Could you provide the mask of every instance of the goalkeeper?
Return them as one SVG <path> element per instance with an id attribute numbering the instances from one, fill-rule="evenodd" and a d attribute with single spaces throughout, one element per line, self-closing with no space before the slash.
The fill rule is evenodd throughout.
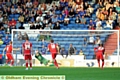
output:
<path id="1" fill-rule="evenodd" d="M 35 58 L 36 58 L 42 63 L 40 64 L 44 64 L 45 66 L 49 65 L 47 64 L 50 63 L 50 60 L 45 59 L 41 54 L 41 52 L 40 54 L 38 50 L 36 51 L 35 52 Z"/>

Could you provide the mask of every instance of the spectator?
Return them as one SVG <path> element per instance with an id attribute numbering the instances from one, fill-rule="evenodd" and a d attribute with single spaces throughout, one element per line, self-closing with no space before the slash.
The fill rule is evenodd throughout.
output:
<path id="1" fill-rule="evenodd" d="M 84 38 L 83 45 L 85 47 L 86 47 L 88 43 L 87 38 Z"/>
<path id="2" fill-rule="evenodd" d="M 5 34 L 1 31 L 3 30 L 0 30 L 0 38 Z"/>
<path id="3" fill-rule="evenodd" d="M 64 21 L 64 17 L 60 14 L 58 18 L 58 22 L 62 24 Z"/>
<path id="4" fill-rule="evenodd" d="M 106 26 L 104 26 L 104 28 L 108 28 L 113 29 L 113 25 L 108 21 L 106 21 Z"/>
<path id="5" fill-rule="evenodd" d="M 17 5 L 20 6 L 22 5 L 22 1 L 20 0 L 18 0 Z"/>
<path id="6" fill-rule="evenodd" d="M 76 51 L 72 44 L 70 44 L 68 51 L 68 52 L 70 56 L 76 53 Z"/>
<path id="7" fill-rule="evenodd" d="M 8 8 L 9 7 L 12 5 L 12 4 L 10 0 L 7 0 L 6 4 Z"/>
<path id="8" fill-rule="evenodd" d="M 45 30 L 51 30 L 49 26 L 48 25 L 47 23 L 46 26 L 44 29 Z"/>
<path id="9" fill-rule="evenodd" d="M 60 51 L 60 55 L 61 54 L 63 58 L 67 58 L 68 57 L 68 53 L 64 48 L 63 46 Z M 63 56 L 66 55 L 65 57 Z"/>
<path id="10" fill-rule="evenodd" d="M 91 7 L 91 5 L 89 5 L 88 9 L 91 15 L 93 12 L 94 8 Z"/>
<path id="11" fill-rule="evenodd" d="M 29 37 L 27 33 L 25 31 L 24 34 L 21 36 L 23 36 L 23 40 L 28 39 L 29 39 Z"/>
<path id="12" fill-rule="evenodd" d="M 11 34 L 11 30 L 10 26 L 7 26 L 7 28 L 5 28 L 5 33 L 7 34 Z"/>
<path id="13" fill-rule="evenodd" d="M 44 55 L 47 53 L 47 47 L 46 49 L 45 45 L 42 45 L 41 53 Z"/>
<path id="14" fill-rule="evenodd" d="M 102 43 L 99 36 L 97 37 L 96 38 L 95 44 L 102 44 Z"/>
<path id="15" fill-rule="evenodd" d="M 120 27 L 120 14 L 118 14 L 117 22 Z"/>
<path id="16" fill-rule="evenodd" d="M 82 48 L 79 53 L 79 55 L 84 55 L 84 54 L 82 50 Z"/>
<path id="17" fill-rule="evenodd" d="M 101 23 L 100 19 L 97 19 L 96 23 L 96 27 L 98 27 L 98 25 L 102 25 L 102 21 Z"/>
<path id="18" fill-rule="evenodd" d="M 18 21 L 17 20 L 16 29 L 20 29 L 18 28 L 22 26 L 20 22 Z"/>
<path id="19" fill-rule="evenodd" d="M 36 28 L 33 22 L 32 23 L 30 26 L 30 29 L 36 29 Z"/>
<path id="20" fill-rule="evenodd" d="M 34 14 L 31 14 L 30 20 L 31 22 L 35 22 Z"/>
<path id="21" fill-rule="evenodd" d="M 69 12 L 67 8 L 65 8 L 64 12 L 67 17 L 69 14 Z"/>
<path id="22" fill-rule="evenodd" d="M 95 26 L 95 22 L 91 19 L 89 23 L 89 26 Z"/>
<path id="23" fill-rule="evenodd" d="M 69 20 L 68 16 L 65 16 L 64 21 L 64 25 L 68 25 L 69 24 Z"/>
<path id="24" fill-rule="evenodd" d="M 39 3 L 38 0 L 34 0 L 33 5 L 34 6 L 38 6 Z"/>
<path id="25" fill-rule="evenodd" d="M 81 19 L 81 24 L 86 24 L 86 20 L 83 15 Z"/>
<path id="26" fill-rule="evenodd" d="M 77 15 L 75 22 L 75 23 L 79 24 L 81 22 L 78 16 Z"/>
<path id="27" fill-rule="evenodd" d="M 43 41 L 41 40 L 45 39 L 45 34 L 44 36 L 42 32 L 41 31 L 39 35 L 38 33 L 37 39 L 38 37 L 38 41 Z"/>
<path id="28" fill-rule="evenodd" d="M 7 15 L 10 15 L 11 14 L 11 10 L 9 6 L 7 9 Z"/>
<path id="29" fill-rule="evenodd" d="M 75 13 L 73 9 L 71 9 L 69 13 L 69 17 L 74 17 L 75 15 Z"/>
<path id="30" fill-rule="evenodd" d="M 22 32 L 18 32 L 17 38 L 19 39 L 17 40 L 22 40 L 23 38 L 22 34 L 20 33 Z"/>
<path id="31" fill-rule="evenodd" d="M 7 22 L 8 20 L 7 16 L 4 16 L 3 21 L 3 23 Z"/>
<path id="32" fill-rule="evenodd" d="M 18 17 L 19 23 L 20 21 L 23 25 L 24 21 L 24 16 L 22 15 L 20 15 L 19 19 Z"/>
<path id="33" fill-rule="evenodd" d="M 25 23 L 28 23 L 30 20 L 30 18 L 28 14 L 26 14 L 24 18 L 25 18 Z"/>
<path id="34" fill-rule="evenodd" d="M 60 30 L 60 26 L 58 21 L 54 26 L 53 29 L 56 30 Z"/>
<path id="35" fill-rule="evenodd" d="M 16 12 L 16 8 L 15 10 L 14 5 L 12 5 L 11 12 L 13 14 L 17 13 Z"/>
<path id="36" fill-rule="evenodd" d="M 99 12 L 97 17 L 101 20 L 103 20 L 101 21 L 105 20 L 105 15 L 101 12 Z"/>
<path id="37" fill-rule="evenodd" d="M 20 13 L 22 10 L 19 5 L 16 10 L 16 13 Z"/>
<path id="38" fill-rule="evenodd" d="M 29 0 L 28 1 L 26 4 L 26 7 L 28 7 L 32 6 L 32 2 Z"/>
<path id="39" fill-rule="evenodd" d="M 58 21 L 58 17 L 56 15 L 52 17 L 52 23 L 56 23 Z"/>
<path id="40" fill-rule="evenodd" d="M 96 28 L 96 30 L 103 30 L 102 26 L 99 24 L 98 25 Z"/>
<path id="41" fill-rule="evenodd" d="M 8 45 L 10 40 L 9 39 L 7 35 L 4 41 L 4 44 Z"/>
<path id="42" fill-rule="evenodd" d="M 3 43 L 3 40 L 0 38 L 0 45 L 4 44 Z"/>
<path id="43" fill-rule="evenodd" d="M 80 17 L 84 16 L 86 13 L 83 9 L 79 12 L 80 16 Z"/>
<path id="44" fill-rule="evenodd" d="M 49 31 L 45 33 L 48 35 L 45 36 L 45 40 L 49 42 L 51 40 L 51 36 Z"/>
<path id="45" fill-rule="evenodd" d="M 3 18 L 1 14 L 0 16 L 0 23 L 4 22 L 3 21 Z"/>
<path id="46" fill-rule="evenodd" d="M 36 29 L 38 29 L 38 31 L 41 27 L 42 26 L 38 23 L 40 22 L 36 23 Z"/>
<path id="47" fill-rule="evenodd" d="M 92 44 L 93 46 L 95 39 L 94 41 L 94 37 L 91 35 L 90 34 L 89 40 L 89 44 Z"/>
<path id="48" fill-rule="evenodd" d="M 9 24 L 11 27 L 11 28 L 15 29 L 17 21 L 15 20 L 14 19 L 14 18 L 11 19 L 13 20 L 9 22 Z"/>
<path id="49" fill-rule="evenodd" d="M 40 13 L 39 16 L 36 17 L 36 21 L 43 21 L 44 19 L 44 18 Z"/>

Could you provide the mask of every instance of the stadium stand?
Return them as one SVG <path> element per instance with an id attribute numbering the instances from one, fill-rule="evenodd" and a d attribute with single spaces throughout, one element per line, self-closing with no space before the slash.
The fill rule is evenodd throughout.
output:
<path id="1" fill-rule="evenodd" d="M 28 30 L 32 24 L 35 25 L 35 29 L 45 30 L 44 29 L 47 24 L 52 30 L 53 28 L 53 26 L 58 22 L 60 25 L 60 30 L 106 30 L 119 29 L 120 23 L 120 13 L 119 15 L 120 7 L 120 1 L 116 0 L 66 0 L 54 1 L 51 3 L 42 3 L 42 0 L 1 0 L 0 3 L 0 37 L 2 37 L 3 42 L 5 39 L 5 35 L 8 35 L 8 38 L 11 39 L 11 30 L 14 29 L 23 29 Z M 55 41 L 61 41 L 63 40 L 66 41 L 61 43 L 60 42 L 61 46 L 65 43 L 67 45 L 70 43 L 66 43 L 67 41 L 70 38 L 63 38 L 62 40 L 58 38 L 56 36 Z M 65 19 L 64 21 L 66 14 L 68 16 L 67 20 L 69 20 L 69 23 L 67 24 L 64 23 Z M 5 46 L 5 44 L 1 45 L 0 46 L 0 53 L 2 53 L 2 51 Z M 80 21 L 80 24 L 76 23 L 75 22 L 77 16 L 79 17 Z M 55 15 L 56 17 L 56 22 L 54 23 L 53 24 L 52 19 Z M 82 48 L 76 45 L 81 44 L 76 42 L 74 42 L 73 44 L 77 46 L 76 48 Z M 84 38 L 76 38 L 76 40 L 81 40 Z M 62 16 L 62 18 L 60 19 L 58 16 L 61 14 Z M 59 23 L 58 19 L 63 20 L 62 22 L 60 22 Z M 73 42 L 74 38 L 74 37 L 70 39 L 73 40 L 70 42 Z M 33 39 L 35 38 L 30 38 L 31 41 L 35 40 Z M 89 55 L 88 51 L 84 53 L 86 54 Z M 85 21 L 85 23 L 81 23 L 83 20 Z M 71 9 L 73 9 L 73 12 L 70 12 Z M 13 18 L 14 20 L 14 22 L 10 22 L 12 21 Z M 22 43 L 23 42 L 18 42 L 18 44 Z M 91 58 L 93 57 L 88 57 L 88 59 Z M 48 24 L 50 24 L 51 22 L 52 26 Z M 84 16 L 84 19 L 81 18 Z M 89 48 L 89 45 L 86 47 Z M 113 53 L 116 54 L 116 51 Z M 85 50 L 83 49 L 83 51 L 87 51 Z M 103 37 L 100 38 L 103 40 L 105 40 L 101 38 Z M 68 13 L 65 12 L 69 11 L 68 12 Z M 37 45 L 38 47 L 40 46 L 38 45 Z M 38 43 L 33 43 L 36 44 Z M 14 9 L 13 7 L 14 5 Z M 22 16 L 24 17 L 21 17 Z M 101 25 L 98 25 L 99 24 Z M 77 53 L 78 55 L 78 52 Z"/>
<path id="2" fill-rule="evenodd" d="M 61 49 L 63 46 L 67 51 L 68 49 L 70 44 L 72 43 L 76 50 L 76 55 L 78 55 L 80 51 L 81 49 L 86 57 L 86 59 L 93 59 L 95 58 L 94 55 L 95 57 L 94 52 L 94 47 L 98 44 L 91 44 L 87 43 L 87 46 L 84 46 L 84 38 L 87 38 L 88 41 L 89 37 L 89 32 L 72 31 L 68 32 L 70 31 L 52 31 L 50 35 L 51 36 L 51 40 L 52 39 L 56 42 L 54 43 L 58 43 Z M 45 44 L 46 48 L 49 42 L 45 40 L 44 44 L 41 40 L 36 41 L 37 35 L 38 34 L 33 34 L 36 36 L 30 36 L 29 34 L 29 38 L 30 40 L 33 44 L 33 50 L 37 50 L 37 49 L 41 50 L 43 44 L 44 46 Z M 106 48 L 106 42 L 108 41 L 105 41 L 109 39 L 107 38 L 113 34 L 114 33 L 110 34 L 106 34 L 105 32 L 102 32 L 103 35 L 100 34 L 99 36 L 101 41 L 104 45 Z M 13 44 L 15 48 L 18 48 L 22 44 L 24 40 L 18 40 L 17 36 L 16 38 L 14 38 Z M 112 53 L 107 53 L 110 54 L 117 54 L 116 45 Z M 112 39 L 116 40 L 116 38 L 109 38 L 112 40 L 114 40 Z M 16 53 L 20 54 L 21 52 L 20 51 L 16 52 Z M 94 36 L 94 37 L 96 41 L 96 37 L 98 36 Z M 107 49 L 108 51 L 112 49 Z M 50 54 L 48 51 L 47 54 Z M 47 35 L 46 33 L 45 37 Z M 107 45 L 107 46 L 111 47 L 108 45 Z M 42 33 L 41 35 L 43 35 Z M 57 33 L 57 37 L 56 35 Z"/>

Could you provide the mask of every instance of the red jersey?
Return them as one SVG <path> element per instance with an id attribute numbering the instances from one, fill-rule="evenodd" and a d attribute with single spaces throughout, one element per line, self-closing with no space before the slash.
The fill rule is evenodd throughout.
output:
<path id="1" fill-rule="evenodd" d="M 94 48 L 94 51 L 98 53 L 104 53 L 105 50 L 104 47 L 96 47 L 98 48 Z"/>
<path id="2" fill-rule="evenodd" d="M 33 43 L 28 42 L 24 42 L 26 43 L 23 43 L 22 47 L 23 45 L 23 49 L 24 55 L 30 55 L 31 54 L 32 44 Z"/>
<path id="3" fill-rule="evenodd" d="M 48 49 L 49 49 L 51 53 L 57 53 L 57 44 L 53 43 L 51 43 L 48 45 Z"/>
<path id="4" fill-rule="evenodd" d="M 6 54 L 8 54 L 12 53 L 12 45 L 7 45 L 6 48 Z"/>

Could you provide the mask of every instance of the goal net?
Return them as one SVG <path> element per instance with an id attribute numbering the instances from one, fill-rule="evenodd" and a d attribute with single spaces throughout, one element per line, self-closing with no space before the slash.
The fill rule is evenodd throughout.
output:
<path id="1" fill-rule="evenodd" d="M 117 30 L 107 30 L 109 31 L 103 30 L 95 30 L 97 31 L 89 30 L 61 30 L 57 31 L 51 30 L 51 31 L 33 30 L 12 30 L 12 35 L 13 47 L 16 48 L 20 48 L 20 50 L 18 51 L 13 51 L 13 55 L 15 59 L 15 65 L 18 66 L 24 66 L 25 62 L 24 61 L 24 57 L 22 54 L 22 43 L 25 42 L 25 38 L 28 37 L 30 42 L 31 42 L 33 46 L 33 50 L 32 53 L 34 54 L 35 52 L 35 50 L 39 50 L 44 57 L 50 60 L 51 60 L 51 57 L 50 52 L 47 51 L 43 52 L 43 46 L 46 50 L 48 44 L 51 39 L 55 40 L 53 41 L 58 44 L 61 50 L 64 48 L 64 49 L 68 54 L 67 58 L 66 55 L 63 56 L 59 53 L 56 59 L 58 60 L 58 62 L 62 63 L 62 66 L 73 66 L 84 67 L 97 66 L 97 63 L 96 58 L 94 52 L 94 47 L 98 46 L 98 44 L 102 43 L 105 48 L 104 59 L 105 57 L 105 66 L 108 67 L 118 67 L 119 65 L 119 31 Z M 34 55 L 33 54 L 33 58 L 32 56 L 34 66 L 42 66 L 39 61 L 35 59 Z M 71 43 L 74 48 L 75 49 L 72 55 L 70 57 L 70 53 L 69 48 Z"/>

